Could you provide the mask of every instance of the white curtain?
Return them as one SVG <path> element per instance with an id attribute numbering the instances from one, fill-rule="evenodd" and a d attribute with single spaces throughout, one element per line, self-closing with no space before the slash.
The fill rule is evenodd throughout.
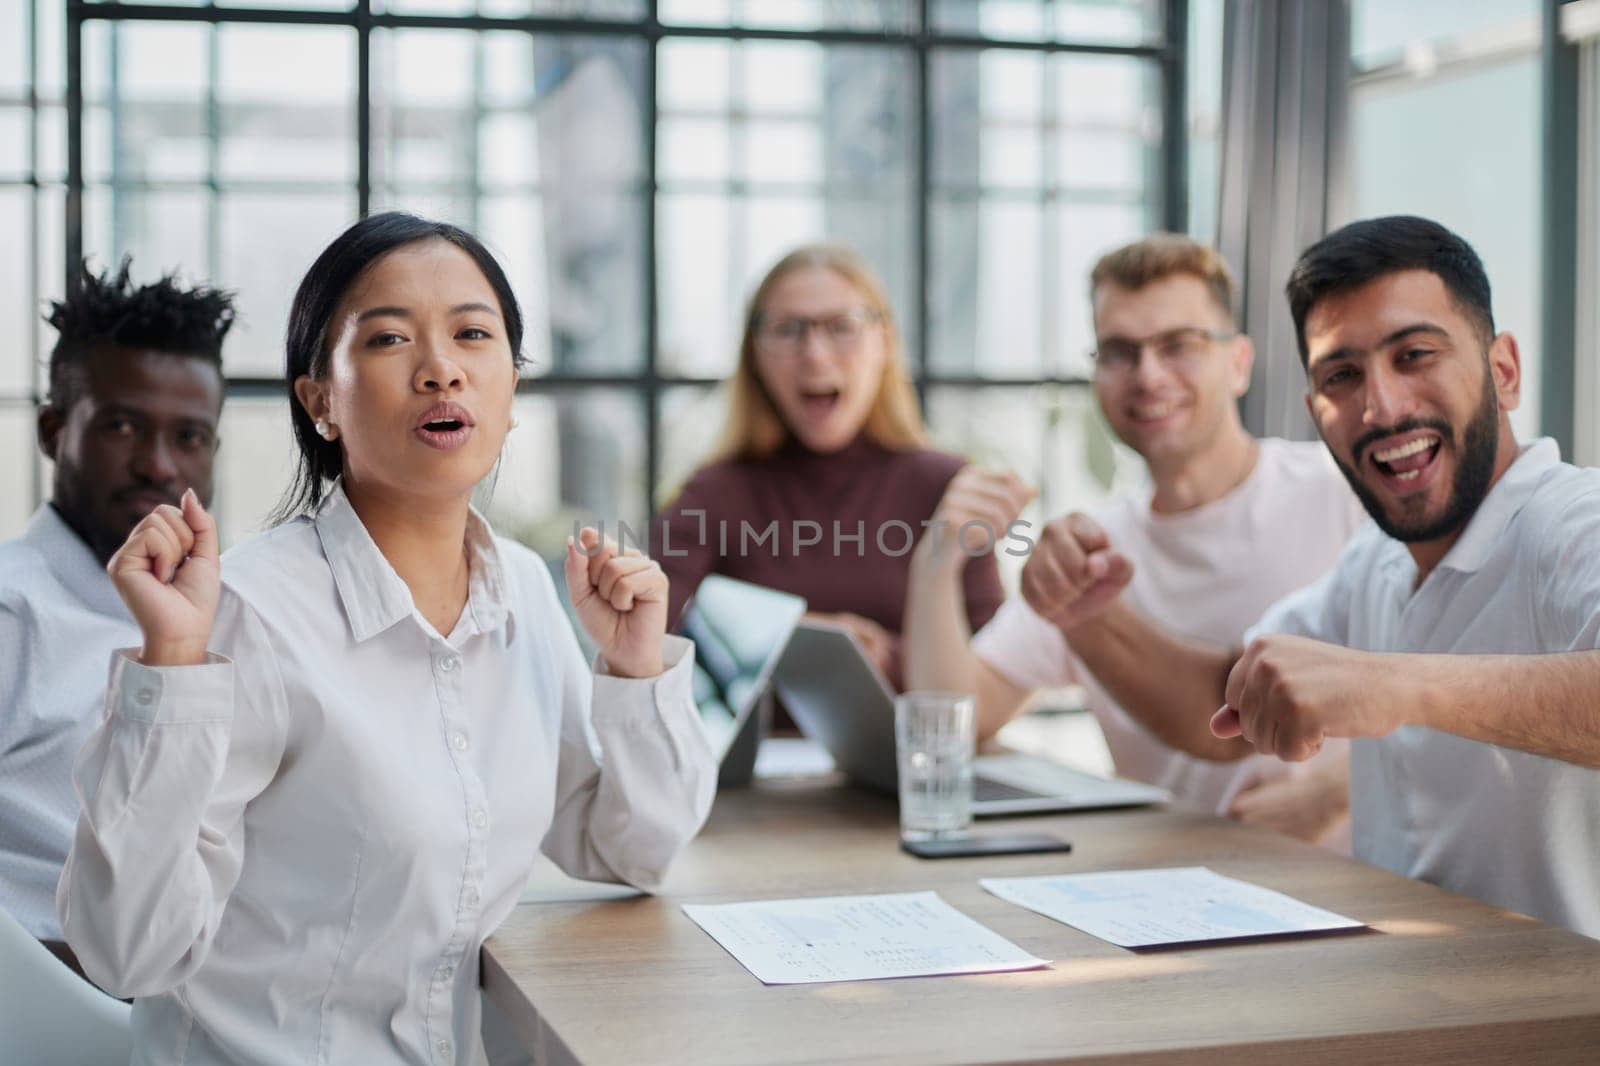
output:
<path id="1" fill-rule="evenodd" d="M 1218 247 L 1240 277 L 1240 325 L 1254 339 L 1257 355 L 1251 388 L 1243 402 L 1244 423 L 1256 434 L 1308 439 L 1314 436 L 1303 406 L 1304 382 L 1292 323 L 1283 294 L 1284 283 L 1299 252 L 1327 232 L 1330 218 L 1339 217 L 1349 78 L 1349 8 L 1347 0 L 1231 0 L 1225 14 L 1223 135 Z"/>

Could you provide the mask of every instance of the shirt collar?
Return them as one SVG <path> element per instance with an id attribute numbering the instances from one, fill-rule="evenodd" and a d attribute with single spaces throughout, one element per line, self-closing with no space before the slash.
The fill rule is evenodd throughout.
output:
<path id="1" fill-rule="evenodd" d="M 105 569 L 88 545 L 67 523 L 50 503 L 42 504 L 30 520 L 22 538 L 39 552 L 53 576 L 69 591 L 99 614 L 125 619 L 130 617 Z"/>
<path id="2" fill-rule="evenodd" d="M 340 481 L 335 483 L 319 506 L 313 519 L 355 642 L 362 643 L 417 612 L 411 592 L 376 545 L 346 496 Z M 468 601 L 463 613 L 474 632 L 492 632 L 512 617 L 502 561 L 490 526 L 476 510 L 469 510 L 466 535 L 469 570 Z"/>
<path id="3" fill-rule="evenodd" d="M 1558 443 L 1550 438 L 1542 438 L 1523 447 L 1517 457 L 1490 489 L 1456 542 L 1438 565 L 1461 573 L 1471 573 L 1479 569 L 1503 540 L 1506 529 L 1534 492 L 1548 470 L 1561 463 Z"/>

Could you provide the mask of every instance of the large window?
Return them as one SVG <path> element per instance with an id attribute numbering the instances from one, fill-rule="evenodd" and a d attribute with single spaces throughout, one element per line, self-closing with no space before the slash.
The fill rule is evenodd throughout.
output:
<path id="1" fill-rule="evenodd" d="M 1352 74 L 1350 112 L 1349 214 L 1354 218 L 1393 214 L 1419 214 L 1439 220 L 1472 243 L 1485 263 L 1493 291 L 1496 326 L 1517 336 L 1522 354 L 1523 386 L 1513 422 L 1523 440 L 1536 436 L 1539 425 L 1541 222 L 1541 106 L 1539 80 L 1540 0 L 1417 0 L 1401 5 L 1378 0 L 1355 0 L 1352 6 Z"/>
<path id="2" fill-rule="evenodd" d="M 0 535 L 13 535 L 48 485 L 30 442 L 48 333 L 36 313 L 80 254 L 104 266 L 129 253 L 141 278 L 172 267 L 239 291 L 242 319 L 226 350 L 230 387 L 217 498 L 226 538 L 234 541 L 260 526 L 291 470 L 280 343 L 290 292 L 317 250 L 361 213 L 397 206 L 469 225 L 501 255 L 528 313 L 531 370 L 488 506 L 505 530 L 548 552 L 579 515 L 640 523 L 700 461 L 721 417 L 720 383 L 732 366 L 744 299 L 762 271 L 790 245 L 827 236 L 856 245 L 887 282 L 938 442 L 1040 480 L 1046 510 L 1095 502 L 1121 468 L 1087 395 L 1087 266 L 1106 248 L 1159 226 L 1184 229 L 1187 2 L 1167 0 L 367 0 L 245 0 L 194 9 L 0 0 L 0 24 L 25 27 L 0 45 L 0 300 L 7 301 L 0 361 L 0 431 L 10 443 L 0 478 Z"/>

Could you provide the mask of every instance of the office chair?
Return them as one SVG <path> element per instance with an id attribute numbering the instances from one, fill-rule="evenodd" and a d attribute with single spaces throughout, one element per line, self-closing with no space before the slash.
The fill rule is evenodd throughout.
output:
<path id="1" fill-rule="evenodd" d="M 6 1048 L 5 1061 L 34 1066 L 126 1066 L 131 1057 L 130 1008 L 82 980 L 38 942 L 6 911 L 0 908 L 0 1036 Z"/>

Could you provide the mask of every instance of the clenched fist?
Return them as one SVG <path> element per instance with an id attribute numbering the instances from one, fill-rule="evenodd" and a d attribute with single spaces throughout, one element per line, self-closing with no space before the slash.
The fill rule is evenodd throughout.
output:
<path id="1" fill-rule="evenodd" d="M 969 464 L 962 468 L 949 482 L 932 518 L 936 524 L 924 540 L 941 560 L 965 562 L 968 557 L 991 550 L 1006 537 L 1008 529 L 1036 494 L 1036 488 L 1026 484 L 1014 473 Z M 963 534 L 961 529 L 969 523 L 978 523 Z"/>
<path id="2" fill-rule="evenodd" d="M 1021 591 L 1026 602 L 1040 615 L 1065 630 L 1093 617 L 1118 597 L 1134 576 L 1132 563 L 1113 548 L 1105 531 L 1086 514 L 1072 513 L 1047 523 L 1021 575 Z"/>
<path id="3" fill-rule="evenodd" d="M 569 596 L 581 623 L 595 643 L 613 675 L 638 678 L 652 677 L 663 672 L 662 644 L 667 620 L 668 580 L 658 564 L 635 549 L 620 550 L 611 537 L 602 541 L 595 529 L 581 529 L 577 544 L 569 539 L 565 567 Z"/>
<path id="4" fill-rule="evenodd" d="M 143 633 L 142 663 L 154 666 L 194 665 L 204 662 L 221 587 L 218 538 L 215 524 L 191 488 L 181 497 L 181 508 L 163 504 L 135 526 L 125 543 L 110 560 L 106 571 Z"/>
<path id="5" fill-rule="evenodd" d="M 1365 652 L 1290 635 L 1271 635 L 1255 639 L 1229 673 L 1224 706 L 1212 719 L 1212 733 L 1221 738 L 1242 737 L 1260 752 L 1294 762 L 1308 759 L 1319 751 L 1327 737 L 1379 737 L 1399 727 L 1412 700 L 1406 690 L 1414 675 L 1396 656 Z"/>

